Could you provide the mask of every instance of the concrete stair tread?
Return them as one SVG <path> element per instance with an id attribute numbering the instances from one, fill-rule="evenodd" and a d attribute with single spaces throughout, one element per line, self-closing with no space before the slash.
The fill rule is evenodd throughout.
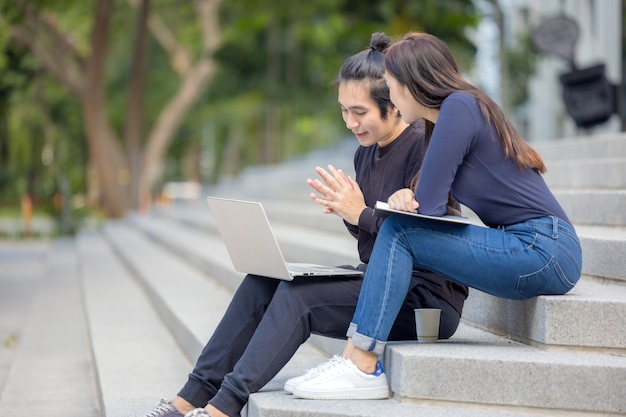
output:
<path id="1" fill-rule="evenodd" d="M 170 252 L 176 254 L 181 258 L 203 271 L 209 271 L 212 278 L 217 280 L 232 291 L 238 287 L 243 275 L 234 269 L 226 248 L 217 231 L 211 233 L 201 228 L 195 228 L 187 224 L 182 225 L 175 220 L 165 217 L 154 218 L 149 216 L 134 215 L 128 218 L 127 221 L 164 247 Z"/>
<path id="2" fill-rule="evenodd" d="M 462 326 L 451 339 L 433 344 L 419 344 L 415 343 L 395 344 L 389 348 L 386 358 L 394 392 L 404 397 L 428 399 L 443 401 L 463 401 L 488 404 L 504 404 L 543 408 L 566 409 L 595 412 L 622 413 L 626 411 L 626 397 L 618 393 L 626 392 L 626 355 L 613 353 L 566 352 L 559 350 L 543 350 L 519 343 L 467 326 Z M 476 384 L 476 375 L 481 375 L 480 384 Z M 493 392 L 499 392 L 495 399 Z"/>
<path id="3" fill-rule="evenodd" d="M 340 264 L 356 264 L 360 263 L 357 253 L 357 241 L 345 231 L 344 234 L 331 234 L 326 231 L 317 230 L 310 227 L 295 226 L 292 224 L 273 222 L 272 226 L 283 253 L 288 261 L 299 262 L 312 262 L 337 265 Z"/>
<path id="4" fill-rule="evenodd" d="M 557 162 L 551 162 L 548 166 L 548 170 L 544 175 L 546 182 L 552 187 L 591 188 L 589 187 L 612 188 L 624 188 L 626 185 L 626 158 L 620 158 L 586 159 L 577 159 L 561 160 Z"/>
<path id="5" fill-rule="evenodd" d="M 91 339 L 92 351 L 98 378 L 97 382 L 102 406 L 102 415 L 108 417 L 126 417 L 130 415 L 142 415 L 156 405 L 160 397 L 175 395 L 191 365 L 170 333 L 163 324 L 139 285 L 116 256 L 105 240 L 97 231 L 83 230 L 77 237 L 77 241 L 84 300 Z"/>
<path id="6" fill-rule="evenodd" d="M 46 273 L 46 260 L 49 250 L 49 244 L 40 242 L 34 243 L 29 242 L 21 244 L 14 241 L 0 241 L 0 338 L 3 348 L 0 348 L 0 393 L 2 392 L 11 373 L 12 364 L 16 357 L 21 334 L 29 319 L 33 302 L 39 291 L 39 286 Z M 2 398 L 0 394 L 0 409 L 2 406 Z"/>
<path id="7" fill-rule="evenodd" d="M 626 286 L 616 286 L 584 277 L 570 293 L 564 296 L 550 297 L 544 296 L 524 302 L 511 301 L 497 298 L 475 291 L 466 304 L 464 316 L 472 321 L 490 323 L 493 328 L 508 332 L 523 340 L 530 340 L 540 343 L 568 346 L 577 345 L 596 347 L 601 340 L 607 342 L 607 347 L 626 347 L 626 323 L 619 318 L 626 316 Z M 359 263 L 355 258 L 344 263 L 337 248 L 343 247 L 346 257 L 356 251 L 350 247 L 356 243 L 349 235 L 332 235 L 307 228 L 277 223 L 273 225 L 286 257 L 295 261 L 309 261 L 334 265 Z M 220 276 L 226 276 L 226 271 L 233 268 L 218 236 L 211 237 L 192 229 L 176 227 L 160 220 L 138 215 L 136 220 L 140 226 L 154 237 L 171 246 L 171 250 L 181 251 L 182 256 L 201 258 L 206 268 L 216 263 L 222 263 L 223 271 Z M 596 324 L 595 317 L 599 315 L 607 319 Z M 571 314 L 582 314 L 578 320 L 571 320 Z M 593 227 L 601 232 L 606 232 L 605 228 Z M 486 317 L 486 312 L 491 312 L 494 318 Z M 208 250 L 210 241 L 214 249 Z M 333 241 L 343 242 L 341 246 Z"/>
<path id="8" fill-rule="evenodd" d="M 545 386 L 550 390 L 551 377 L 558 377 L 558 373 L 546 372 L 556 368 L 563 372 L 584 368 L 591 371 L 601 367 L 616 367 L 613 356 L 607 355 L 564 354 L 557 351 L 551 352 L 531 347 L 462 324 L 459 332 L 448 341 L 440 341 L 434 344 L 419 344 L 415 342 L 391 342 L 384 357 L 394 396 L 388 400 L 360 401 L 303 400 L 281 391 L 283 380 L 278 378 L 252 397 L 248 408 L 249 416 L 261 417 L 302 416 L 375 416 L 382 415 L 413 416 L 417 415 L 470 417 L 485 416 L 536 416 L 554 415 L 554 410 L 517 403 L 515 407 L 488 403 L 495 391 L 505 390 L 512 392 L 527 382 L 525 378 L 533 380 L 532 388 L 539 391 Z M 462 395 L 466 395 L 467 402 L 433 397 L 432 391 L 443 386 L 444 392 L 457 398 L 459 386 Z M 622 377 L 626 371 L 626 358 L 617 356 L 619 363 L 619 373 L 615 378 L 615 393 L 623 388 Z M 591 410 L 558 411 L 560 416 L 595 416 L 598 412 Z M 475 393 L 473 397 L 465 393 L 468 384 L 483 396 Z M 474 384 L 477 373 L 485 378 L 481 384 Z M 578 379 L 578 390 L 587 383 Z M 614 392 L 604 393 L 611 398 L 617 397 Z M 622 407 L 620 402 L 611 406 Z M 532 372 L 523 372 L 532 367 Z M 425 379 L 426 372 L 432 375 Z M 569 373 L 565 378 L 574 377 Z"/>
<path id="9" fill-rule="evenodd" d="M 338 228 L 333 221 L 329 227 L 316 227 L 315 219 L 326 219 L 320 213 L 309 208 L 303 210 L 300 219 L 306 216 L 307 220 L 298 222 L 298 216 L 281 218 L 280 212 L 272 212 L 272 204 L 268 204 L 268 216 L 286 257 L 290 261 L 306 261 L 331 264 L 353 264 L 358 261 L 356 257 L 356 243 L 352 237 L 347 234 L 337 217 Z M 574 224 L 580 236 L 583 247 L 583 274 L 604 277 L 626 281 L 626 257 L 620 255 L 626 252 L 626 226 L 595 225 Z M 218 233 L 210 213 L 202 207 L 176 207 L 161 209 L 157 215 L 170 217 L 200 229 Z M 306 204 L 290 203 L 294 211 L 302 207 L 311 207 Z M 333 262 L 334 254 L 341 254 L 349 258 L 339 258 Z M 316 251 L 307 252 L 307 247 L 318 247 Z M 308 238 L 302 239 L 300 232 Z M 319 241 L 319 247 L 312 244 Z M 607 222 L 612 221 L 608 217 Z M 331 230 L 337 233 L 330 233 Z"/>
<path id="10" fill-rule="evenodd" d="M 171 225 L 160 222 L 149 222 L 146 218 L 136 217 L 134 222 L 110 222 L 104 227 L 103 233 L 129 268 L 135 275 L 148 295 L 159 315 L 182 349 L 190 363 L 194 363 L 204 345 L 221 319 L 232 296 L 231 291 L 195 267 L 191 267 L 176 254 L 151 240 L 152 239 L 130 225 L 140 223 L 145 226 L 158 224 L 172 231 Z M 320 351 L 313 343 L 308 342 L 303 344 L 290 361 L 268 385 L 282 390 L 282 386 L 287 379 L 302 374 L 308 369 L 327 359 L 328 355 Z M 180 389 L 191 367 L 178 376 Z M 178 391 L 173 391 L 168 394 L 172 395 Z M 254 402 L 254 393 L 250 400 Z"/>
<path id="11" fill-rule="evenodd" d="M 579 226 L 586 225 L 593 225 L 611 227 L 618 225 L 626 225 L 626 190 L 620 189 L 560 189 L 553 189 L 554 194 L 567 213 L 569 218 L 574 224 Z"/>
<path id="12" fill-rule="evenodd" d="M 517 410 L 513 408 L 477 406 L 472 404 L 455 404 L 439 403 L 432 401 L 418 401 L 404 402 L 394 398 L 386 400 L 307 400 L 298 398 L 280 391 L 270 391 L 265 389 L 254 395 L 254 399 L 249 405 L 249 417 L 375 417 L 384 416 L 407 417 L 423 416 L 436 417 L 520 417 L 547 416 L 545 412 L 534 410 Z M 569 416 L 586 417 L 586 413 L 571 414 L 567 413 L 562 415 Z"/>
<path id="13" fill-rule="evenodd" d="M 618 303 L 626 306 L 626 286 L 618 285 L 614 285 L 609 282 L 598 281 L 589 277 L 583 275 L 574 288 L 566 294 L 561 296 L 539 296 L 543 299 L 550 303 L 561 303 L 584 302 L 592 301 L 595 302 L 603 302 Z"/>
<path id="14" fill-rule="evenodd" d="M 19 276 L 37 284 L 28 313 L 28 319 L 14 330 L 15 355 L 5 383 L 0 383 L 0 415 L 13 416 L 26 415 L 22 412 L 27 409 L 33 415 L 60 416 L 88 414 L 93 416 L 99 412 L 98 394 L 92 384 L 94 373 L 87 330 L 82 312 L 82 304 L 75 251 L 72 240 L 62 239 L 53 243 L 43 256 L 22 258 L 31 265 L 23 265 Z M 15 290 L 22 291 L 14 285 L 24 285 L 5 281 L 1 291 L 10 294 Z M 45 265 L 40 278 L 33 282 L 36 265 Z M 10 348 L 9 343 L 1 348 Z M 2 263 L 4 270 L 7 265 Z M 12 302 L 7 300 L 9 307 Z"/>
<path id="15" fill-rule="evenodd" d="M 613 157 L 617 155 L 626 156 L 626 142 L 623 133 L 611 133 L 609 134 L 601 134 L 593 136 L 581 137 L 545 142 L 535 142 L 531 143 L 532 147 L 537 150 L 548 163 L 565 159 L 586 157 L 584 158 L 596 158 L 600 159 Z"/>
<path id="16" fill-rule="evenodd" d="M 210 279 L 200 270 L 149 239 L 138 230 L 122 222 L 109 222 L 104 229 L 103 233 L 143 286 L 161 317 L 172 333 L 176 334 L 177 340 L 191 362 L 195 361 L 205 343 L 213 332 L 227 307 L 232 295 L 231 291 L 217 281 Z"/>
<path id="17" fill-rule="evenodd" d="M 576 225 L 576 230 L 580 237 L 591 238 L 601 240 L 606 240 L 620 242 L 626 242 L 626 227 L 622 226 L 613 226 L 609 227 L 605 226 L 583 225 Z"/>
<path id="18" fill-rule="evenodd" d="M 585 188 L 571 188 L 551 187 L 551 191 L 556 194 L 561 195 L 588 196 L 598 197 L 607 196 L 619 196 L 621 197 L 626 196 L 626 190 L 621 188 L 619 189 L 605 187 Z"/>
<path id="19" fill-rule="evenodd" d="M 284 257 L 289 262 L 309 262 L 332 265 L 340 265 L 347 264 L 354 265 L 359 263 L 356 240 L 348 234 L 347 230 L 341 234 L 280 222 L 271 221 L 271 225 Z M 195 256 L 206 260 L 210 258 L 221 260 L 228 268 L 230 260 L 216 228 L 208 225 L 213 223 L 212 219 L 186 217 L 185 224 L 189 226 L 197 225 L 197 227 L 182 228 L 173 224 L 170 228 L 165 225 L 168 221 L 157 220 L 147 216 L 134 216 L 133 221 L 167 245 L 170 239 L 176 240 L 183 247 L 189 247 Z M 216 246 L 222 245 L 222 250 L 197 250 L 201 248 L 206 248 L 206 240 L 217 241 Z M 202 232 L 210 229 L 212 236 Z M 214 256 L 217 252 L 226 256 Z M 177 216 L 184 217 L 180 212 Z"/>
<path id="20" fill-rule="evenodd" d="M 580 164 L 597 164 L 598 162 L 610 164 L 617 163 L 626 163 L 626 156 L 617 155 L 619 156 L 605 156 L 601 158 L 590 157 L 582 156 L 571 158 L 559 160 L 554 160 L 550 161 L 552 166 L 569 166 L 571 165 L 576 166 Z"/>
<path id="21" fill-rule="evenodd" d="M 540 364 L 564 364 L 594 366 L 616 365 L 626 373 L 626 354 L 583 351 L 568 351 L 561 349 L 543 349 L 514 341 L 507 337 L 499 335 L 462 323 L 457 331 L 450 339 L 440 340 L 435 343 L 399 342 L 390 342 L 388 345 L 393 353 L 405 356 L 430 357 L 484 361 L 485 363 L 507 361 L 523 364 L 533 363 Z"/>
<path id="22" fill-rule="evenodd" d="M 581 245 L 583 252 L 583 273 L 594 276 L 615 280 L 626 285 L 626 227 L 587 226 L 575 226 L 581 241 Z"/>
<path id="23" fill-rule="evenodd" d="M 538 367 L 559 365 L 567 369 L 583 366 L 606 369 L 613 358 L 592 353 L 587 356 L 570 352 L 549 352 L 514 342 L 507 338 L 500 338 L 485 332 L 470 329 L 469 338 L 467 332 L 468 326 L 461 326 L 461 331 L 450 340 L 431 345 L 437 347 L 437 353 L 433 355 L 441 360 L 449 359 L 449 355 L 459 360 L 464 359 L 470 361 L 481 361 L 483 367 L 487 367 L 491 363 L 500 361 L 505 362 L 512 366 L 511 362 L 515 362 L 519 367 L 530 366 Z M 571 295 L 556 297 L 540 297 L 546 299 L 541 301 L 548 304 L 570 302 L 574 300 L 588 302 L 596 300 L 603 301 L 603 297 L 610 295 L 617 302 L 624 305 L 622 296 L 611 291 L 604 284 L 588 280 L 581 283 Z M 191 229 L 179 231 L 180 236 L 177 240 L 173 238 L 175 228 L 160 220 L 137 216 L 133 221 L 145 228 L 162 228 L 162 233 L 167 233 L 171 242 L 185 242 L 189 247 L 196 246 L 207 239 L 204 233 L 198 232 Z M 137 247 L 136 243 L 118 232 L 114 232 L 118 239 L 133 247 Z M 390 351 L 395 353 L 397 349 L 404 350 L 406 346 L 392 344 Z M 430 347 L 426 345 L 415 345 L 420 347 L 424 353 Z M 197 236 L 197 242 L 189 238 L 193 233 Z M 162 258 L 154 253 L 150 258 Z M 450 352 L 446 351 L 446 346 L 450 346 Z M 299 233 L 293 236 L 303 236 Z"/>
<path id="24" fill-rule="evenodd" d="M 271 224 L 280 222 L 313 227 L 317 230 L 333 233 L 344 234 L 346 230 L 341 219 L 336 216 L 323 214 L 322 209 L 310 200 L 300 201 L 289 201 L 266 198 L 262 200 L 255 200 L 262 203 Z M 156 215 L 168 217 L 184 223 L 199 226 L 209 231 L 218 232 L 215 223 L 204 198 L 200 199 L 192 204 L 173 206 L 157 209 Z M 237 197 L 241 199 L 256 201 L 248 197 Z"/>
<path id="25" fill-rule="evenodd" d="M 612 284 L 583 277 L 569 293 L 561 296 L 542 296 L 524 301 L 516 301 L 497 298 L 476 290 L 470 290 L 470 296 L 465 305 L 463 314 L 464 318 L 521 340 L 547 345 L 554 345 L 573 348 L 613 348 L 622 349 L 626 348 L 626 323 L 623 319 L 626 315 L 626 286 Z"/>

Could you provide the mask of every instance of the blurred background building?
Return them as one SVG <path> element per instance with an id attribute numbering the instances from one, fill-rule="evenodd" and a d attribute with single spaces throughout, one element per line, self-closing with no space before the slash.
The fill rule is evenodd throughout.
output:
<path id="1" fill-rule="evenodd" d="M 615 95 L 616 112 L 606 121 L 587 128 L 580 128 L 566 110 L 560 76 L 571 71 L 571 64 L 561 57 L 541 54 L 537 60 L 535 70 L 529 81 L 527 102 L 515 110 L 515 117 L 522 132 L 530 141 L 541 141 L 624 131 L 624 112 L 624 90 L 624 23 L 623 19 L 624 7 L 622 0 L 499 0 L 504 15 L 505 41 L 509 44 L 516 42 L 526 31 L 531 37 L 545 19 L 561 16 L 574 20 L 578 27 L 578 36 L 574 44 L 573 59 L 578 69 L 584 69 L 599 64 L 605 64 L 605 75 L 608 82 L 615 86 Z"/>

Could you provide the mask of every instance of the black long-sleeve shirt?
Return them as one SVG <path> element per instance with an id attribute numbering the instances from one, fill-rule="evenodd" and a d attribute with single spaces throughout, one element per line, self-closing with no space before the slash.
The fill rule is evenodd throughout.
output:
<path id="1" fill-rule="evenodd" d="M 373 208 L 377 200 L 387 201 L 390 195 L 401 188 L 410 188 L 411 181 L 422 165 L 426 149 L 424 133 L 424 121 L 419 121 L 407 128 L 401 135 L 388 145 L 382 148 L 376 145 L 368 147 L 359 147 L 354 154 L 355 179 L 363 193 L 367 207 L 361 214 L 357 226 L 344 222 L 349 231 L 357 240 L 358 250 L 360 259 L 363 263 L 368 264 L 373 249 L 375 238 L 384 219 L 373 215 Z M 464 301 L 468 295 L 467 287 L 457 284 L 429 271 L 414 270 L 413 274 L 419 279 L 420 283 L 445 300 L 461 314 Z"/>

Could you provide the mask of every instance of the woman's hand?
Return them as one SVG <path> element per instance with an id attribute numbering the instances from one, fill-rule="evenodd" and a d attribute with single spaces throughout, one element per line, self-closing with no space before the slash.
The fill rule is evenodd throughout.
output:
<path id="1" fill-rule="evenodd" d="M 320 167 L 316 167 L 316 171 L 323 181 L 317 180 L 307 179 L 307 184 L 313 188 L 320 196 L 314 193 L 310 195 L 315 202 L 325 207 L 323 213 L 330 214 L 335 214 L 342 218 L 351 224 L 358 225 L 359 217 L 366 206 L 362 192 L 356 181 L 349 177 L 340 169 L 335 169 L 332 165 L 328 165 L 328 171 Z"/>
<path id="2" fill-rule="evenodd" d="M 419 206 L 419 203 L 415 199 L 414 191 L 408 188 L 404 188 L 406 189 L 401 189 L 395 192 L 389 197 L 388 202 L 389 205 L 392 209 L 410 212 L 415 212 Z"/>

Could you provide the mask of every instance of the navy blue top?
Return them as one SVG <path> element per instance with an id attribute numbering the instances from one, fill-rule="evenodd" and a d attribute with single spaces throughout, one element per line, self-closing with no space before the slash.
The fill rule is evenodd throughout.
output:
<path id="1" fill-rule="evenodd" d="M 515 161 L 504 157 L 504 150 L 496 135 L 495 128 L 492 123 L 487 124 L 481 112 L 475 97 L 463 92 L 455 92 L 444 100 L 425 156 L 419 181 L 415 194 L 419 213 L 439 216 L 447 213 L 448 192 L 451 191 L 455 199 L 475 212 L 484 224 L 491 227 L 518 223 L 529 219 L 553 215 L 571 224 L 566 214 L 549 189 L 540 173 L 532 169 L 520 170 Z"/>

